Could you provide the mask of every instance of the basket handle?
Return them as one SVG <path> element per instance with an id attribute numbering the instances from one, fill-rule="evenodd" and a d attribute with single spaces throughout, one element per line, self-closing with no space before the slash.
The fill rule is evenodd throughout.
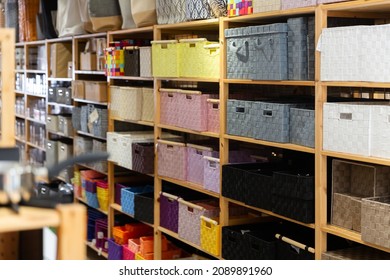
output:
<path id="1" fill-rule="evenodd" d="M 299 248 L 300 249 L 307 251 L 314 254 L 315 253 L 315 249 L 313 248 L 298 242 L 291 239 L 287 237 L 283 236 L 280 234 L 275 234 L 275 236 L 276 238 L 285 242 L 289 244 Z"/>
<path id="2" fill-rule="evenodd" d="M 183 204 L 191 208 L 192 208 L 202 211 L 206 209 L 201 206 L 191 203 L 187 201 L 182 198 L 180 198 L 179 197 L 178 202 Z"/>
<path id="3" fill-rule="evenodd" d="M 261 41 L 259 37 L 256 41 L 255 46 L 256 49 L 261 51 L 266 59 L 267 59 L 268 62 L 272 61 L 274 50 L 274 40 L 271 38 L 270 38 L 266 40 Z M 271 52 L 269 56 L 266 55 L 265 49 L 266 45 L 269 45 L 271 48 Z"/>
<path id="4" fill-rule="evenodd" d="M 248 62 L 249 58 L 249 42 L 247 41 L 244 42 L 243 46 L 239 46 L 239 47 L 236 46 L 236 42 L 233 41 L 230 45 L 230 47 L 234 52 L 240 61 L 247 62 Z M 245 46 L 245 54 L 242 54 L 241 51 Z"/>
<path id="5" fill-rule="evenodd" d="M 352 120 L 353 118 L 353 114 L 351 113 L 340 113 L 339 118 L 341 120 Z"/>
<path id="6" fill-rule="evenodd" d="M 201 95 L 202 93 L 201 91 L 189 90 L 184 90 L 180 89 L 176 91 L 179 93 L 186 94 L 198 95 Z"/>
<path id="7" fill-rule="evenodd" d="M 172 141 L 164 140 L 160 139 L 156 141 L 159 143 L 169 145 L 178 146 L 185 147 L 186 145 L 187 144 Z"/>
<path id="8" fill-rule="evenodd" d="M 212 157 L 207 156 L 204 156 L 203 158 L 209 161 L 216 162 L 218 162 L 219 164 L 220 160 L 221 159 Z"/>
<path id="9" fill-rule="evenodd" d="M 173 200 L 178 200 L 179 198 L 180 197 L 164 192 L 162 192 L 159 194 Z"/>
<path id="10" fill-rule="evenodd" d="M 200 218 L 207 222 L 217 226 L 218 224 L 218 222 L 210 218 L 206 217 L 202 215 L 201 217 L 200 215 Z"/>
<path id="11" fill-rule="evenodd" d="M 207 102 L 210 103 L 216 104 L 220 104 L 220 100 L 218 99 L 207 99 Z"/>
<path id="12" fill-rule="evenodd" d="M 187 147 L 189 147 L 193 148 L 197 150 L 206 151 L 211 151 L 209 152 L 213 151 L 213 148 L 209 147 L 203 146 L 192 144 L 187 144 Z"/>

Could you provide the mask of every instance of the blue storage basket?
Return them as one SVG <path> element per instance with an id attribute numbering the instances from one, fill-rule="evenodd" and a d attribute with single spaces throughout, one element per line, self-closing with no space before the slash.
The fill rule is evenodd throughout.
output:
<path id="1" fill-rule="evenodd" d="M 97 208 L 99 208 L 99 204 L 97 196 L 97 194 L 95 193 L 90 192 L 86 191 L 85 193 L 86 193 L 87 204 L 92 207 Z"/>
<path id="2" fill-rule="evenodd" d="M 149 185 L 145 186 L 141 186 L 124 188 L 121 189 L 121 199 L 122 211 L 128 214 L 133 215 L 134 215 L 134 200 L 135 194 L 145 193 L 147 192 L 151 192 L 153 191 L 153 187 Z"/>

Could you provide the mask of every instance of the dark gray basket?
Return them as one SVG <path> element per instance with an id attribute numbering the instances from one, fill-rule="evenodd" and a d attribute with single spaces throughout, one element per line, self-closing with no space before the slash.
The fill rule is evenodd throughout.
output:
<path id="1" fill-rule="evenodd" d="M 81 130 L 81 108 L 79 107 L 73 107 L 72 112 L 72 123 L 74 130 Z"/>
<path id="2" fill-rule="evenodd" d="M 99 117 L 98 118 L 97 120 L 93 122 L 92 130 L 92 134 L 95 136 L 103 138 L 106 138 L 106 134 L 108 130 L 108 113 L 107 109 L 96 108 L 94 110 L 96 109 Z"/>
<path id="3" fill-rule="evenodd" d="M 314 148 L 315 142 L 315 112 L 313 108 L 290 108 L 290 142 L 294 144 L 310 147 Z"/>
<path id="4" fill-rule="evenodd" d="M 231 135 L 236 135 L 246 137 L 253 137 L 252 111 L 253 109 L 254 101 L 236 100 L 230 99 L 227 103 L 227 133 Z"/>
<path id="5" fill-rule="evenodd" d="M 314 80 L 315 78 L 315 18 L 313 17 L 309 17 L 308 20 L 308 55 L 309 53 L 308 60 L 308 80 Z"/>
<path id="6" fill-rule="evenodd" d="M 88 110 L 88 106 L 83 106 L 81 107 L 80 122 L 80 127 L 82 132 L 89 133 L 88 126 L 88 118 L 89 114 Z"/>
<path id="7" fill-rule="evenodd" d="M 254 134 L 254 138 L 275 142 L 286 143 L 290 142 L 290 108 L 297 107 L 299 104 L 287 103 L 257 102 L 254 102 L 252 109 L 252 125 L 251 129 Z"/>

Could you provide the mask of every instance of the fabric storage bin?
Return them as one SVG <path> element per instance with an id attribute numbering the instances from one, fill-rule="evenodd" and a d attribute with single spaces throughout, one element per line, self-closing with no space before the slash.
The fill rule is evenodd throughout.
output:
<path id="1" fill-rule="evenodd" d="M 281 0 L 257 0 L 253 1 L 253 13 L 259 13 L 272 11 L 276 11 L 281 9 Z"/>
<path id="2" fill-rule="evenodd" d="M 230 17 L 237 16 L 248 15 L 253 13 L 253 1 L 251 0 L 228 0 L 227 11 L 228 9 L 228 16 Z"/>
<path id="3" fill-rule="evenodd" d="M 220 103 L 218 99 L 208 99 L 207 102 L 207 131 L 220 134 Z"/>
<path id="4" fill-rule="evenodd" d="M 58 159 L 58 151 L 59 143 L 58 141 L 48 140 L 47 139 L 46 148 L 46 166 L 51 167 L 52 167 L 58 164 L 59 160 Z"/>
<path id="5" fill-rule="evenodd" d="M 390 106 L 382 105 L 384 106 L 374 106 L 372 109 L 370 138 L 371 142 L 370 155 L 375 157 L 386 158 L 390 158 L 390 147 L 388 141 L 390 134 L 390 124 L 389 120 L 390 112 Z"/>
<path id="6" fill-rule="evenodd" d="M 308 147 L 314 148 L 315 144 L 315 113 L 314 109 L 304 108 L 290 108 L 290 141 L 291 143 Z"/>
<path id="7" fill-rule="evenodd" d="M 139 193 L 145 193 L 153 191 L 153 187 L 151 186 L 141 186 L 137 187 L 129 187 L 121 188 L 121 199 L 120 199 L 122 207 L 122 211 L 131 215 L 134 215 L 135 211 L 135 195 Z"/>
<path id="8" fill-rule="evenodd" d="M 321 256 L 321 260 L 390 260 L 390 254 L 370 247 L 364 246 L 357 246 L 355 247 L 335 250 L 323 252 Z"/>
<path id="9" fill-rule="evenodd" d="M 273 184 L 272 188 L 273 200 L 273 207 L 272 211 L 276 213 L 304 223 L 314 223 L 314 176 L 304 171 L 303 172 L 297 171 L 279 171 L 273 173 Z"/>
<path id="10" fill-rule="evenodd" d="M 364 164 L 348 161 L 338 160 L 334 159 L 332 162 L 332 208 L 331 223 L 345 228 L 360 231 L 361 223 L 361 199 L 366 198 L 386 195 L 390 193 L 389 185 L 390 179 L 390 167 L 377 165 Z"/>
<path id="11" fill-rule="evenodd" d="M 87 100 L 99 102 L 107 102 L 107 82 L 88 81 L 84 81 L 85 85 L 85 99 Z"/>
<path id="12" fill-rule="evenodd" d="M 151 47 L 147 46 L 143 46 L 145 47 L 139 47 L 140 53 L 140 77 L 144 77 L 147 78 L 152 77 L 152 56 L 151 51 L 152 53 Z"/>
<path id="13" fill-rule="evenodd" d="M 88 153 L 92 152 L 92 148 L 93 144 L 92 140 L 89 138 L 76 135 L 74 138 L 74 155 L 79 155 Z"/>
<path id="14" fill-rule="evenodd" d="M 213 17 L 213 13 L 209 4 L 207 0 L 186 0 L 185 3 L 185 10 L 186 20 L 189 21 L 203 19 L 208 19 Z"/>
<path id="15" fill-rule="evenodd" d="M 99 208 L 99 204 L 96 192 L 94 193 L 89 191 L 85 191 L 87 205 L 94 208 L 98 209 Z"/>
<path id="16" fill-rule="evenodd" d="M 122 260 L 123 254 L 122 245 L 116 243 L 113 238 L 109 238 L 108 240 L 107 238 L 108 244 L 108 259 L 111 260 Z"/>
<path id="17" fill-rule="evenodd" d="M 179 123 L 178 106 L 178 102 L 180 93 L 180 89 L 172 89 L 160 88 L 160 123 L 163 124 L 177 126 Z"/>
<path id="18" fill-rule="evenodd" d="M 366 156 L 370 156 L 371 139 L 370 135 L 372 114 L 373 107 L 371 106 L 379 103 L 358 102 L 342 103 L 324 103 L 323 108 L 323 149 L 325 150 L 356 154 Z"/>
<path id="19" fill-rule="evenodd" d="M 69 116 L 59 116 L 58 119 L 58 131 L 62 133 L 66 136 L 73 136 L 73 135 L 72 118 Z"/>
<path id="20" fill-rule="evenodd" d="M 57 97 L 56 88 L 54 87 L 49 87 L 48 90 L 48 102 L 55 102 L 53 103 L 57 102 Z"/>
<path id="21" fill-rule="evenodd" d="M 64 161 L 72 157 L 73 155 L 73 146 L 72 144 L 62 143 L 64 142 L 59 142 L 58 147 L 58 162 Z"/>
<path id="22" fill-rule="evenodd" d="M 140 248 L 139 252 L 143 255 L 146 255 L 154 252 L 154 236 L 143 236 L 139 238 L 140 242 Z M 167 251 L 168 249 L 168 242 L 165 236 L 162 235 L 161 238 L 161 250 L 163 251 Z"/>
<path id="23" fill-rule="evenodd" d="M 160 41 L 151 41 L 152 47 L 152 73 L 154 77 L 179 77 L 179 45 L 177 40 L 164 40 Z"/>
<path id="24" fill-rule="evenodd" d="M 46 121 L 46 129 L 50 131 L 56 132 L 59 131 L 59 125 L 58 118 L 60 118 L 56 115 L 48 115 Z"/>
<path id="25" fill-rule="evenodd" d="M 178 201 L 179 197 L 165 192 L 161 192 L 160 195 L 159 199 L 160 203 L 160 226 L 173 232 L 178 233 L 178 227 L 179 207 L 179 203 Z"/>
<path id="26" fill-rule="evenodd" d="M 276 234 L 276 255 L 278 260 L 314 260 L 315 258 L 313 246 L 314 246 L 314 232 L 310 235 L 297 230 L 295 231 L 286 232 L 286 235 Z"/>
<path id="27" fill-rule="evenodd" d="M 201 216 L 201 235 L 200 233 L 201 248 L 207 252 L 213 255 L 218 256 L 220 252 L 221 240 L 221 227 L 219 224 L 218 220 L 214 220 L 214 219 L 203 216 Z"/>
<path id="28" fill-rule="evenodd" d="M 290 0 L 281 0 L 281 10 L 286 10 L 291 9 L 304 7 L 311 6 L 316 6 L 317 4 L 317 0 L 296 0 L 292 1 Z"/>
<path id="29" fill-rule="evenodd" d="M 109 156 L 108 160 L 118 164 L 120 160 L 121 156 L 121 150 L 119 147 L 121 134 L 122 135 L 126 132 L 120 132 L 122 133 L 116 132 L 107 132 L 107 151 L 109 154 Z"/>
<path id="30" fill-rule="evenodd" d="M 157 20 L 158 24 L 170 24 L 184 22 L 186 21 L 186 0 L 157 0 L 156 3 Z"/>
<path id="31" fill-rule="evenodd" d="M 252 129 L 254 134 L 254 138 L 263 140 L 268 141 L 284 143 L 288 143 L 290 140 L 290 108 L 298 107 L 298 104 L 287 103 L 259 102 L 254 102 L 252 109 L 252 115 L 254 126 L 250 129 Z"/>
<path id="32" fill-rule="evenodd" d="M 79 107 L 73 107 L 72 110 L 72 123 L 74 130 L 78 131 L 81 130 L 81 108 Z"/>
<path id="33" fill-rule="evenodd" d="M 59 103 L 69 105 L 73 104 L 72 103 L 71 98 L 71 94 L 68 90 L 68 88 L 64 87 L 57 87 L 55 88 L 56 94 L 56 102 Z"/>
<path id="34" fill-rule="evenodd" d="M 128 247 L 131 252 L 138 253 L 140 250 L 140 238 L 130 238 L 128 241 Z"/>
<path id="35" fill-rule="evenodd" d="M 144 88 L 146 87 L 142 88 L 142 109 L 141 120 L 143 121 L 154 122 L 154 111 L 155 113 L 154 106 L 154 89 L 152 88 Z"/>
<path id="36" fill-rule="evenodd" d="M 157 162 L 158 169 L 157 171 L 158 175 L 185 181 L 187 176 L 186 171 L 187 171 L 186 162 L 187 155 L 186 144 L 182 143 L 162 140 L 157 140 L 157 146 L 158 164 Z"/>
<path id="37" fill-rule="evenodd" d="M 135 194 L 134 203 L 134 218 L 137 220 L 152 224 L 154 223 L 154 193 L 152 192 L 150 193 L 145 193 Z"/>
<path id="38" fill-rule="evenodd" d="M 290 18 L 287 20 L 288 30 L 288 80 L 309 80 L 309 60 L 314 59 L 314 48 L 309 48 L 309 40 L 308 42 L 309 30 L 308 25 L 309 17 L 299 17 L 295 18 Z M 314 37 L 314 33 L 309 35 Z"/>
<path id="39" fill-rule="evenodd" d="M 208 94 L 203 94 L 199 91 L 183 90 L 179 90 L 179 94 L 177 96 L 177 108 L 175 108 L 178 113 L 178 121 L 177 126 L 197 131 L 207 131 L 207 100 L 212 96 Z"/>
<path id="40" fill-rule="evenodd" d="M 97 191 L 96 191 L 99 204 L 99 208 L 103 211 L 108 211 L 109 202 L 108 191 L 108 182 L 106 181 L 98 181 L 97 184 Z"/>
<path id="41" fill-rule="evenodd" d="M 363 198 L 361 205 L 362 206 L 361 211 L 362 214 L 361 219 L 361 236 L 362 240 L 386 248 L 390 248 L 390 195 L 389 197 L 390 191 L 384 196 L 367 198 Z"/>
<path id="42" fill-rule="evenodd" d="M 130 87 L 119 87 L 111 86 L 110 88 L 111 108 L 110 106 L 111 112 L 111 116 L 114 117 L 121 118 L 125 120 L 141 120 L 142 112 L 142 101 L 143 97 L 142 88 Z"/>
<path id="43" fill-rule="evenodd" d="M 204 161 L 203 156 L 213 156 L 213 148 L 209 147 L 196 145 L 192 144 L 187 144 L 187 181 L 203 186 L 204 178 Z"/>
<path id="44" fill-rule="evenodd" d="M 70 43 L 54 43 L 50 45 L 50 67 L 49 76 L 53 78 L 68 78 L 68 62 L 73 60 L 72 59 L 72 44 Z"/>
<path id="45" fill-rule="evenodd" d="M 190 202 L 181 198 L 177 200 L 179 201 L 178 217 L 178 235 L 179 237 L 199 246 L 201 245 L 200 241 L 201 225 L 201 216 L 208 217 L 218 217 L 220 212 L 218 204 L 212 201 L 208 201 Z"/>
<path id="46" fill-rule="evenodd" d="M 124 50 L 124 75 L 126 76 L 130 76 L 139 77 L 140 75 L 140 52 L 138 47 L 125 47 Z"/>
<path id="47" fill-rule="evenodd" d="M 220 162 L 219 158 L 215 158 L 206 156 L 203 157 L 204 161 L 204 189 L 217 193 L 220 193 Z"/>
<path id="48" fill-rule="evenodd" d="M 153 142 L 151 143 L 133 143 L 132 146 L 132 170 L 145 174 L 153 174 L 154 172 L 154 144 Z"/>
<path id="49" fill-rule="evenodd" d="M 240 136 L 247 137 L 254 137 L 254 124 L 252 123 L 252 119 L 254 108 L 254 101 L 239 100 L 229 99 L 227 102 L 227 134 Z"/>
<path id="50" fill-rule="evenodd" d="M 181 39 L 179 42 L 179 68 L 180 77 L 214 78 L 219 78 L 220 56 L 220 46 L 218 42 L 211 42 L 204 38 L 197 38 L 193 39 Z"/>
<path id="51" fill-rule="evenodd" d="M 92 133 L 95 136 L 102 138 L 106 138 L 106 134 L 108 130 L 108 113 L 107 109 L 95 108 L 91 113 L 89 117 L 88 116 L 88 121 L 90 121 L 91 123 L 91 117 L 92 113 L 96 112 L 97 119 L 92 122 Z"/>

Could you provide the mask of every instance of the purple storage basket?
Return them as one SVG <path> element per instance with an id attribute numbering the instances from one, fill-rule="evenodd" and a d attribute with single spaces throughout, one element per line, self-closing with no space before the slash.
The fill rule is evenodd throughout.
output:
<path id="1" fill-rule="evenodd" d="M 204 187 L 205 189 L 216 193 L 220 193 L 220 160 L 217 158 L 209 157 L 205 156 L 204 159 Z"/>
<path id="2" fill-rule="evenodd" d="M 172 178 L 185 181 L 187 176 L 186 174 L 187 170 L 186 166 L 187 160 L 186 152 L 187 154 L 186 146 L 184 143 L 174 142 L 162 140 L 158 140 L 158 145 L 157 149 L 158 157 L 158 175 Z"/>
<path id="3" fill-rule="evenodd" d="M 86 191 L 93 193 L 96 193 L 97 189 L 97 185 L 95 181 L 88 180 L 87 179 L 85 183 L 86 187 Z"/>
<path id="4" fill-rule="evenodd" d="M 204 180 L 204 163 L 203 156 L 213 156 L 213 149 L 210 147 L 200 146 L 191 144 L 187 144 L 187 181 L 203 186 Z"/>
<path id="5" fill-rule="evenodd" d="M 160 224 L 162 227 L 172 231 L 173 232 L 177 233 L 178 231 L 178 213 L 179 205 L 178 201 L 179 197 L 166 193 L 162 192 L 160 195 Z"/>
<path id="6" fill-rule="evenodd" d="M 281 5 L 281 10 L 285 10 L 297 8 L 304 7 L 312 6 L 316 6 L 317 4 L 317 0 L 282 0 Z"/>
<path id="7" fill-rule="evenodd" d="M 133 143 L 132 146 L 132 169 L 135 171 L 145 174 L 153 174 L 154 172 L 154 143 Z"/>
<path id="8" fill-rule="evenodd" d="M 160 122 L 161 124 L 177 126 L 178 124 L 178 95 L 181 94 L 177 92 L 180 90 L 172 89 L 162 89 L 161 87 L 160 92 Z"/>
<path id="9" fill-rule="evenodd" d="M 208 99 L 207 102 L 207 131 L 216 133 L 220 133 L 220 104 L 219 100 L 215 99 Z"/>
<path id="10" fill-rule="evenodd" d="M 108 244 L 108 260 L 122 260 L 123 253 L 122 246 L 122 245 L 115 243 L 114 239 L 113 238 L 109 238 L 108 240 L 107 238 Z"/>
<path id="11" fill-rule="evenodd" d="M 117 204 L 121 205 L 121 189 L 123 188 L 127 188 L 128 186 L 117 183 L 116 182 L 115 187 L 114 202 Z"/>
<path id="12" fill-rule="evenodd" d="M 104 245 L 107 237 L 108 231 L 107 219 L 97 219 L 95 223 L 95 231 L 96 247 L 99 248 L 104 248 Z"/>

